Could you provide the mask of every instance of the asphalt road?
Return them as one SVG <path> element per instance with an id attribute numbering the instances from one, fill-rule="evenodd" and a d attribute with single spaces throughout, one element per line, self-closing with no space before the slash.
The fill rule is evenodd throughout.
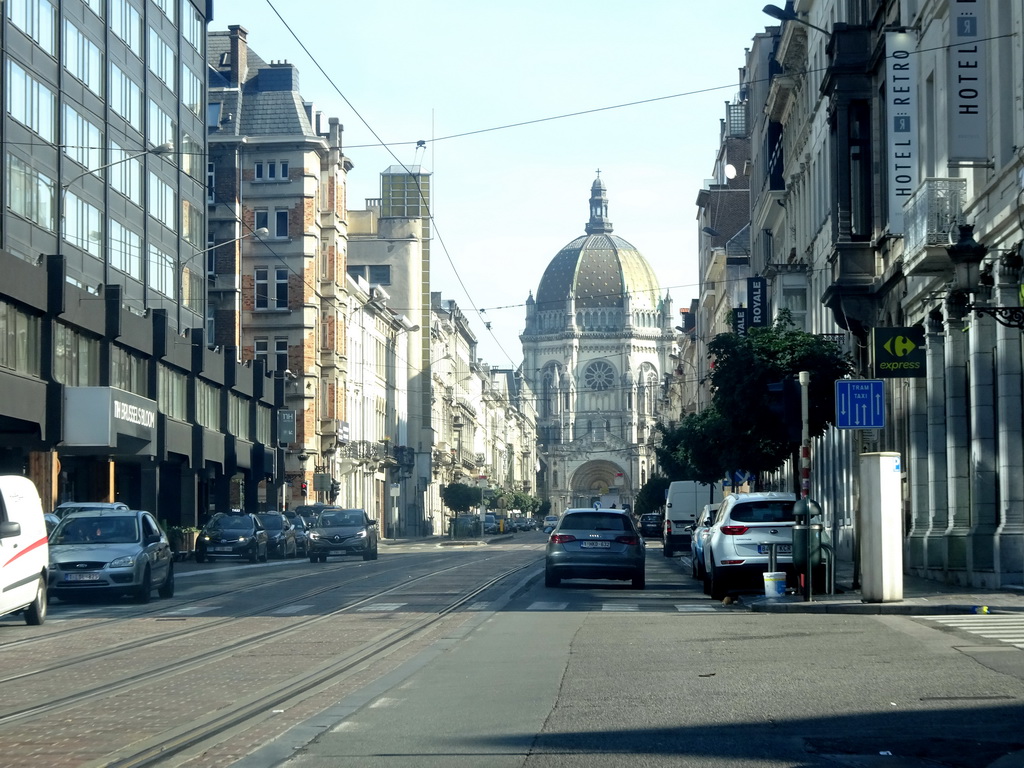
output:
<path id="1" fill-rule="evenodd" d="M 675 560 L 665 560 L 653 545 L 648 561 L 648 589 L 637 592 L 611 582 L 569 582 L 566 588 L 546 589 L 537 578 L 508 599 L 475 605 L 476 621 L 437 641 L 377 683 L 338 702 L 240 763 L 243 768 L 377 766 L 533 768 L 616 766 L 857 766 L 982 768 L 1024 765 L 1024 756 L 1006 756 L 1024 748 L 1024 652 L 922 617 L 752 613 L 711 603 Z"/>

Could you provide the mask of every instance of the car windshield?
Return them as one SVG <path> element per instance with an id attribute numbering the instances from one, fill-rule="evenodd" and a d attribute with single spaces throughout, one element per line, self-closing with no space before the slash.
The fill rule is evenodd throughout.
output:
<path id="1" fill-rule="evenodd" d="M 245 516 L 235 515 L 227 515 L 223 514 L 214 517 L 207 525 L 208 528 L 215 528 L 227 530 L 248 530 L 252 528 L 252 524 L 249 518 Z"/>
<path id="2" fill-rule="evenodd" d="M 131 543 L 139 542 L 139 533 L 136 519 L 131 517 L 77 517 L 67 518 L 54 530 L 51 543 L 60 545 L 100 543 L 104 544 Z"/>
<path id="3" fill-rule="evenodd" d="M 360 526 L 364 525 L 364 514 L 360 511 L 351 511 L 337 510 L 322 513 L 318 518 L 317 525 L 323 527 Z"/>
<path id="4" fill-rule="evenodd" d="M 269 529 L 282 529 L 284 526 L 281 516 L 276 514 L 263 514 L 257 516 L 264 526 Z"/>
<path id="5" fill-rule="evenodd" d="M 779 501 L 755 501 L 736 504 L 729 514 L 731 520 L 735 522 L 754 523 L 770 523 L 793 522 L 795 518 L 793 513 L 795 501 Z"/>
<path id="6" fill-rule="evenodd" d="M 558 530 L 599 530 L 622 531 L 631 530 L 626 517 L 620 514 L 612 514 L 593 512 L 568 514 L 563 518 Z"/>

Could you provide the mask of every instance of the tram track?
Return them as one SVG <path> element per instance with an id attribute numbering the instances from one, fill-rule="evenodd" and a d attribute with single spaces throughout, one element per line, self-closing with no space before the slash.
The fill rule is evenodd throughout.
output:
<path id="1" fill-rule="evenodd" d="M 487 557 L 431 570 L 408 578 L 392 587 L 348 600 L 338 608 L 315 616 L 294 619 L 288 626 L 257 632 L 246 637 L 237 638 L 230 647 L 214 650 L 205 650 L 155 665 L 135 674 L 131 674 L 37 704 L 0 713 L 0 728 L 18 721 L 75 706 L 89 700 L 132 689 L 180 670 L 214 663 L 243 651 L 273 642 L 284 642 L 291 635 L 299 635 L 314 626 L 358 609 L 385 596 L 399 592 L 440 575 L 486 562 L 500 556 L 492 555 Z M 110 662 L 113 655 L 156 648 L 167 642 L 182 643 L 245 621 L 277 607 L 348 588 L 354 583 L 388 576 L 407 567 L 383 572 L 378 570 L 358 578 L 322 586 L 299 595 L 290 595 L 287 600 L 262 605 L 241 615 L 215 619 L 202 625 L 101 649 L 69 659 L 62 659 L 59 663 L 13 675 L 0 682 L 23 682 L 29 677 L 50 674 L 59 674 L 100 659 Z"/>

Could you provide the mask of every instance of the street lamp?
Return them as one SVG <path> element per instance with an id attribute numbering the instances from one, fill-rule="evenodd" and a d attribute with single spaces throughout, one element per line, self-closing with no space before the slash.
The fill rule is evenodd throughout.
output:
<path id="1" fill-rule="evenodd" d="M 176 271 L 178 283 L 175 300 L 177 306 L 178 326 L 178 331 L 182 332 L 181 323 L 182 325 L 181 310 L 183 305 L 189 307 L 196 314 L 200 314 L 192 306 L 192 289 L 186 290 L 186 283 L 185 272 L 201 257 L 223 246 L 253 237 L 261 241 L 269 237 L 269 228 L 261 227 L 238 237 L 220 242 L 201 250 L 197 249 L 194 254 L 186 260 L 179 259 L 178 267 Z M 201 291 L 203 301 L 202 314 L 204 321 L 206 320 L 208 302 L 206 301 L 207 290 Z M 200 275 L 208 271 L 203 265 L 199 271 Z"/>
<path id="2" fill-rule="evenodd" d="M 975 288 L 990 279 L 982 275 L 981 264 L 989 249 L 974 238 L 974 225 L 963 224 L 958 226 L 960 234 L 958 242 L 946 248 L 947 252 L 954 266 L 956 288 L 950 293 L 949 302 L 963 316 L 973 312 L 977 315 L 987 315 L 992 317 L 1003 326 L 1024 331 L 1024 308 L 1004 306 L 980 306 L 970 300 L 971 295 L 975 293 Z M 1003 257 L 1020 270 L 1021 260 L 1019 252 L 1015 250 Z"/>
<path id="3" fill-rule="evenodd" d="M 773 5 L 767 5 L 762 8 L 764 14 L 781 21 L 792 21 L 806 26 L 821 32 L 830 38 L 831 34 L 828 30 L 810 23 L 801 17 L 793 10 L 788 7 L 784 9 Z"/>
<path id="4" fill-rule="evenodd" d="M 95 168 L 89 169 L 80 173 L 61 185 L 61 192 L 56 227 L 58 252 L 62 250 L 64 231 L 63 223 L 65 215 L 66 197 L 70 187 L 76 182 L 87 176 L 131 160 L 135 160 L 150 154 L 159 155 L 173 154 L 174 150 L 173 142 L 169 141 L 132 155 L 126 156 Z"/>

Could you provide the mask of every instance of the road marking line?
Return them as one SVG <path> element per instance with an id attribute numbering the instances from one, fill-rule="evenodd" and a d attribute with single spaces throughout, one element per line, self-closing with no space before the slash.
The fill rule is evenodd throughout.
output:
<path id="1" fill-rule="evenodd" d="M 172 616 L 177 615 L 193 615 L 201 613 L 219 610 L 221 606 L 188 606 L 169 611 L 161 615 L 168 615 Z"/>
<path id="2" fill-rule="evenodd" d="M 490 602 L 486 601 L 477 602 L 467 606 L 467 610 L 472 611 L 481 611 L 486 610 L 490 607 Z"/>
<path id="3" fill-rule="evenodd" d="M 603 611 L 616 612 L 630 612 L 639 611 L 639 604 L 615 603 L 603 603 L 601 610 Z"/>
<path id="4" fill-rule="evenodd" d="M 275 614 L 277 615 L 297 613 L 313 607 L 310 603 L 306 605 L 293 605 L 282 607 L 271 612 L 271 614 Z"/>
<path id="5" fill-rule="evenodd" d="M 718 609 L 712 606 L 692 605 L 684 605 L 676 604 L 675 607 L 678 612 L 716 612 Z"/>
<path id="6" fill-rule="evenodd" d="M 526 610 L 548 611 L 565 610 L 568 606 L 568 602 L 546 602 L 540 601 L 532 603 Z"/>

